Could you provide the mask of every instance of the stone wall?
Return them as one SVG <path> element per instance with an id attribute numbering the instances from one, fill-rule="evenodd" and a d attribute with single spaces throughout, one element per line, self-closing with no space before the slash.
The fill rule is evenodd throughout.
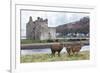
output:
<path id="1" fill-rule="evenodd" d="M 31 16 L 29 19 L 29 21 L 26 26 L 26 35 L 27 39 L 31 39 L 35 40 L 39 39 L 37 40 L 45 40 L 51 38 L 51 39 L 55 39 L 56 38 L 55 33 L 56 35 L 56 29 L 54 28 L 48 27 L 48 20 L 47 19 L 43 20 L 42 18 L 38 17 L 37 20 L 33 21 Z M 50 38 L 50 36 L 51 36 L 51 37 Z"/>

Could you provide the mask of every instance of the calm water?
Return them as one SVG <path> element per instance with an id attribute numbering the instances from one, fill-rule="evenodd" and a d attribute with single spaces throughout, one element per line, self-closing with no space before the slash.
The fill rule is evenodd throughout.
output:
<path id="1" fill-rule="evenodd" d="M 45 48 L 47 49 L 31 49 L 27 50 L 29 49 L 21 50 L 21 55 L 29 55 L 33 54 L 46 53 L 51 53 L 51 49 L 49 48 Z M 89 46 L 83 46 L 81 50 L 81 51 L 85 51 L 90 49 Z M 61 52 L 61 53 L 66 52 L 66 48 L 64 47 L 62 51 Z"/>

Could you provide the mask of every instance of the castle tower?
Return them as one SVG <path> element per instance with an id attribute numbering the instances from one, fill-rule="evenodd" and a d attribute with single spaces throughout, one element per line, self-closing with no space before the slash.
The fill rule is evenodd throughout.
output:
<path id="1" fill-rule="evenodd" d="M 27 39 L 40 40 L 44 40 L 49 39 L 49 32 L 51 35 L 52 40 L 54 37 L 55 39 L 55 34 L 53 33 L 56 33 L 54 29 L 52 27 L 52 29 L 48 27 L 48 19 L 44 19 L 39 17 L 37 17 L 37 20 L 33 21 L 31 16 L 30 15 L 29 20 L 26 26 L 26 35 Z"/>
<path id="2" fill-rule="evenodd" d="M 26 38 L 28 39 L 32 39 L 32 31 L 33 21 L 31 16 L 30 15 L 28 23 L 26 25 Z"/>

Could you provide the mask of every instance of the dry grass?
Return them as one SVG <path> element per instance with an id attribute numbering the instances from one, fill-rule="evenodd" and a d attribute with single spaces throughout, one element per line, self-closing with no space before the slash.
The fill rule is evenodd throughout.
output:
<path id="1" fill-rule="evenodd" d="M 89 60 L 90 56 L 90 55 L 89 51 L 82 51 L 84 52 L 79 52 L 79 54 L 78 55 L 74 55 L 68 56 L 68 54 L 66 53 L 62 53 L 60 57 L 57 56 L 57 55 L 54 57 L 51 56 L 51 54 L 37 54 L 29 55 L 25 55 L 21 56 L 21 63 L 25 63 L 38 62 L 47 62 L 60 61 L 67 61 L 80 60 Z"/>

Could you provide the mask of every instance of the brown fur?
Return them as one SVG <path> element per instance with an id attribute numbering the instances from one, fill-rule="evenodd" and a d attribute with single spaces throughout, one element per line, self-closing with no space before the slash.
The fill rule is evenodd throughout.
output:
<path id="1" fill-rule="evenodd" d="M 63 48 L 63 44 L 57 43 L 59 44 L 55 44 L 51 45 L 51 51 L 53 56 L 55 56 L 55 53 L 58 52 L 58 56 L 60 56 L 60 53 Z"/>
<path id="2" fill-rule="evenodd" d="M 78 54 L 82 46 L 81 44 L 68 44 L 66 47 L 65 45 L 67 53 L 68 53 L 70 56 L 72 51 L 73 55 L 76 54 L 74 53 Z"/>

